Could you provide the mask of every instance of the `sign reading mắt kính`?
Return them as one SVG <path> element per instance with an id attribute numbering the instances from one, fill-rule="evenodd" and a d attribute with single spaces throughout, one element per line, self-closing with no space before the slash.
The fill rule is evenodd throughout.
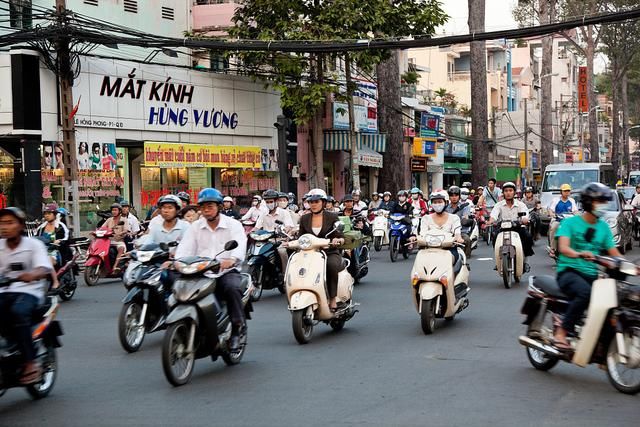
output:
<path id="1" fill-rule="evenodd" d="M 243 168 L 258 169 L 262 168 L 261 157 L 261 148 L 256 146 L 230 146 L 195 144 L 166 143 L 144 141 L 144 166 L 155 166 L 163 168 L 209 167 L 216 168 Z"/>

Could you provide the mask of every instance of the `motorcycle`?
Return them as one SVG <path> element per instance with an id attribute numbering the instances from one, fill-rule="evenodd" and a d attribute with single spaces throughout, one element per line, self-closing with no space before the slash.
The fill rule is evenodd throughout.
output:
<path id="1" fill-rule="evenodd" d="M 461 219 L 461 233 L 469 237 L 469 249 L 465 248 L 465 256 L 469 257 L 471 255 L 471 251 L 477 249 L 479 235 L 477 223 L 473 214 Z"/>
<path id="2" fill-rule="evenodd" d="M 573 338 L 569 337 L 570 350 L 558 349 L 554 344 L 554 334 L 568 306 L 568 297 L 561 291 L 553 276 L 533 276 L 529 278 L 528 294 L 521 311 L 526 317 L 524 323 L 527 327 L 526 335 L 519 336 L 519 343 L 526 347 L 527 357 L 534 368 L 543 371 L 551 370 L 560 360 L 585 368 L 590 363 L 604 365 L 610 382 L 618 391 L 628 394 L 637 394 L 640 390 L 640 287 L 626 281 L 626 276 L 635 276 L 639 274 L 638 266 L 623 259 L 597 256 L 595 262 L 607 270 L 607 275 L 602 274 L 592 285 L 589 307 L 581 325 L 576 326 L 577 336 Z"/>
<path id="3" fill-rule="evenodd" d="M 165 322 L 168 312 L 167 302 L 168 296 L 167 286 L 162 279 L 162 264 L 168 260 L 170 255 L 169 248 L 177 246 L 176 242 L 160 244 L 142 241 L 136 243 L 136 248 L 130 254 L 131 259 L 123 276 L 123 283 L 128 292 L 123 301 L 123 305 L 118 320 L 118 336 L 123 349 L 130 353 L 138 351 L 142 344 L 146 334 L 165 329 Z"/>
<path id="4" fill-rule="evenodd" d="M 411 229 L 405 221 L 406 214 L 390 214 L 389 248 L 391 261 L 394 262 L 397 260 L 398 253 L 401 253 L 405 260 L 409 257 L 409 250 L 406 244 L 411 233 Z"/>
<path id="5" fill-rule="evenodd" d="M 281 265 L 281 260 L 278 250 L 281 243 L 277 238 L 290 237 L 282 231 L 280 223 L 278 224 L 275 231 L 256 230 L 252 231 L 249 235 L 251 243 L 248 252 L 249 254 L 247 263 L 248 267 L 248 274 L 252 277 L 253 289 L 250 299 L 254 302 L 260 300 L 263 290 L 277 289 L 281 294 L 285 294 L 284 276 Z"/>
<path id="6" fill-rule="evenodd" d="M 368 265 L 370 261 L 370 248 L 371 238 L 362 227 L 357 227 L 357 223 L 360 221 L 364 222 L 364 218 L 358 214 L 351 217 L 339 217 L 344 226 L 344 236 L 345 242 L 342 246 L 343 257 L 349 261 L 348 271 L 354 279 L 355 283 L 357 283 L 368 274 Z"/>
<path id="7" fill-rule="evenodd" d="M 463 247 L 464 245 L 456 244 L 451 236 L 446 235 L 438 231 L 428 231 L 426 235 L 417 237 L 417 243 L 419 250 L 411 272 L 412 294 L 415 307 L 421 318 L 421 326 L 424 334 L 429 335 L 435 331 L 435 318 L 443 318 L 448 321 L 452 321 L 454 316 L 469 306 L 468 294 L 469 290 L 469 272 L 464 254 L 459 251 L 458 261 L 454 265 L 452 253 L 448 250 L 454 246 Z"/>
<path id="8" fill-rule="evenodd" d="M 502 277 L 504 288 L 511 289 L 512 279 L 516 282 L 520 282 L 521 277 L 524 272 L 524 255 L 523 246 L 519 235 L 515 230 L 521 226 L 520 217 L 515 221 L 502 221 L 497 225 L 500 230 L 496 238 L 494 252 L 498 274 Z M 520 213 L 519 216 L 524 216 L 524 213 Z"/>
<path id="9" fill-rule="evenodd" d="M 529 216 L 530 220 L 528 226 L 527 224 L 527 229 L 529 233 L 535 241 L 537 239 L 540 221 L 539 210 L 540 212 L 541 207 L 539 202 L 534 208 L 529 208 Z"/>
<path id="10" fill-rule="evenodd" d="M 335 331 L 342 330 L 346 322 L 352 318 L 357 312 L 356 308 L 359 304 L 353 302 L 352 297 L 354 279 L 346 268 L 338 273 L 338 281 L 337 294 L 338 306 L 335 312 L 330 311 L 326 285 L 326 256 L 323 250 L 330 246 L 330 240 L 318 238 L 310 234 L 304 234 L 297 240 L 289 242 L 288 248 L 298 251 L 291 255 L 285 275 L 287 287 L 288 308 L 292 316 L 292 327 L 295 338 L 299 344 L 306 344 L 311 340 L 314 324 L 321 322 L 328 324 Z M 338 220 L 334 226 L 334 230 L 342 230 L 343 224 Z"/>
<path id="11" fill-rule="evenodd" d="M 91 242 L 87 251 L 87 259 L 85 263 L 84 278 L 87 285 L 92 286 L 96 284 L 101 277 L 114 278 L 118 278 L 122 277 L 123 268 L 127 261 L 127 255 L 122 256 L 118 266 L 115 265 L 117 254 L 116 248 L 111 246 L 110 238 L 114 235 L 113 230 L 100 228 L 90 234 L 94 237 Z M 125 224 L 121 221 L 119 225 Z"/>
<path id="12" fill-rule="evenodd" d="M 58 338 L 63 334 L 59 321 L 55 320 L 59 306 L 56 295 L 48 295 L 44 304 L 37 308 L 32 317 L 33 321 L 33 330 L 32 337 L 36 352 L 36 357 L 43 371 L 41 378 L 35 383 L 27 385 L 22 385 L 19 380 L 23 374 L 22 369 L 24 362 L 23 356 L 13 341 L 9 338 L 11 331 L 7 329 L 7 325 L 0 325 L 0 396 L 4 395 L 9 388 L 25 387 L 30 396 L 37 400 L 45 397 L 52 391 L 57 375 L 57 365 L 56 348 L 62 347 Z M 0 287 L 8 286 L 17 280 L 4 277 L 0 277 Z"/>
<path id="13" fill-rule="evenodd" d="M 388 219 L 389 211 L 383 210 L 379 210 L 375 213 L 375 217 L 373 218 L 372 225 L 373 245 L 376 252 L 378 252 L 383 248 L 381 247 L 389 244 L 389 221 Z"/>
<path id="14" fill-rule="evenodd" d="M 72 250 L 72 258 L 63 265 L 57 267 L 56 272 L 57 278 L 59 283 L 58 294 L 63 301 L 70 301 L 75 294 L 77 287 L 77 276 L 79 272 L 78 261 L 81 255 L 81 249 L 79 248 L 86 246 L 87 239 L 83 238 L 78 238 L 69 240 L 69 245 Z"/>
<path id="15" fill-rule="evenodd" d="M 232 326 L 226 303 L 217 299 L 215 292 L 220 265 L 216 258 L 224 252 L 234 250 L 239 244 L 235 241 L 230 241 L 225 244 L 224 250 L 213 259 L 194 256 L 179 259 L 174 262 L 174 267 L 181 276 L 174 282 L 169 300 L 170 311 L 165 322 L 167 326 L 162 348 L 162 363 L 165 376 L 172 385 L 179 386 L 186 384 L 191 379 L 196 359 L 211 357 L 214 362 L 220 356 L 227 365 L 234 365 L 240 363 L 246 349 L 247 337 L 244 330 L 241 337 L 239 351 L 231 352 L 230 345 L 232 333 Z M 243 273 L 241 285 L 243 290 L 242 302 L 248 319 L 251 309 L 250 297 L 252 289 L 251 276 Z"/>
<path id="16" fill-rule="evenodd" d="M 491 241 L 493 232 L 493 225 L 489 224 L 489 220 L 490 214 L 483 208 L 476 208 L 476 220 L 478 224 L 479 230 L 479 234 L 487 244 L 487 245 L 491 245 Z"/>

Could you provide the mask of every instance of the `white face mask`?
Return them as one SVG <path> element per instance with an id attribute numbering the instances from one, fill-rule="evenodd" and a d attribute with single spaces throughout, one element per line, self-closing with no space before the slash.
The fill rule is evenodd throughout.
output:
<path id="1" fill-rule="evenodd" d="M 600 218 L 605 215 L 605 214 L 608 210 L 607 208 L 608 204 L 604 203 L 606 204 L 601 204 L 595 205 L 593 209 L 592 214 L 597 217 Z"/>
<path id="2" fill-rule="evenodd" d="M 466 201 L 468 197 L 468 195 L 466 194 L 461 194 L 460 198 L 462 199 L 460 200 Z"/>
<path id="3" fill-rule="evenodd" d="M 270 211 L 274 209 L 275 209 L 275 203 L 273 202 L 268 202 L 267 201 L 266 206 L 268 209 Z"/>
<path id="4" fill-rule="evenodd" d="M 404 196 L 399 196 L 398 199 L 399 202 L 404 202 L 406 199 L 406 197 Z"/>
<path id="5" fill-rule="evenodd" d="M 438 212 L 438 214 L 443 212 L 445 208 L 445 204 L 443 203 L 439 203 L 435 204 L 432 204 L 432 207 L 437 214 Z"/>
<path id="6" fill-rule="evenodd" d="M 288 202 L 286 201 L 282 201 L 278 202 L 278 204 L 279 207 L 284 209 L 285 208 L 288 206 Z"/>

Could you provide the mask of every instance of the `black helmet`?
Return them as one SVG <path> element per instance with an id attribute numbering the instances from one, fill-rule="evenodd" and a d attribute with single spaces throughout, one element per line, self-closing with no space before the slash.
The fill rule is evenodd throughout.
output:
<path id="1" fill-rule="evenodd" d="M 262 197 L 264 200 L 271 199 L 275 199 L 279 198 L 279 192 L 275 190 L 271 189 L 267 189 L 269 190 L 264 191 L 262 195 Z"/>
<path id="2" fill-rule="evenodd" d="M 116 208 L 120 210 L 121 212 L 122 210 L 122 205 L 118 203 L 115 203 L 111 205 L 110 209 L 112 209 Z"/>
<path id="3" fill-rule="evenodd" d="M 329 197 L 328 195 L 326 201 L 330 203 L 335 204 L 336 202 L 335 198 L 333 196 L 329 195 Z"/>
<path id="4" fill-rule="evenodd" d="M 287 199 L 288 202 L 289 198 L 288 194 L 283 192 L 279 192 L 278 195 L 278 199 Z"/>
<path id="5" fill-rule="evenodd" d="M 524 191 L 525 193 L 529 192 L 533 192 L 533 188 L 530 186 L 526 186 L 528 187 L 525 187 Z"/>
<path id="6" fill-rule="evenodd" d="M 129 207 L 131 206 L 129 202 L 126 200 L 122 200 L 120 203 L 121 207 Z"/>
<path id="7" fill-rule="evenodd" d="M 607 202 L 613 200 L 613 195 L 611 190 L 605 185 L 597 182 L 593 182 L 586 185 L 582 188 L 581 193 L 580 199 L 583 209 L 588 212 L 592 212 L 593 203 L 594 201 Z"/>
<path id="8" fill-rule="evenodd" d="M 342 200 L 343 203 L 349 201 L 353 202 L 354 200 L 352 195 L 350 194 L 348 194 L 344 196 Z"/>
<path id="9" fill-rule="evenodd" d="M 452 195 L 460 195 L 460 189 L 459 187 L 454 185 L 455 186 L 451 186 L 448 190 L 448 194 L 451 196 Z"/>
<path id="10" fill-rule="evenodd" d="M 183 191 L 182 191 L 178 193 L 177 192 L 177 197 L 181 200 L 187 203 L 190 203 L 190 196 L 187 192 Z"/>

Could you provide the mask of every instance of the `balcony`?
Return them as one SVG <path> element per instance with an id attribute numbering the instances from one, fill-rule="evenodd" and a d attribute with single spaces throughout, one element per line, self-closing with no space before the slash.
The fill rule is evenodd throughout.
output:
<path id="1" fill-rule="evenodd" d="M 219 35 L 232 26 L 232 18 L 238 4 L 236 0 L 194 0 L 192 9 L 193 25 L 193 30 L 201 32 L 213 32 Z"/>

